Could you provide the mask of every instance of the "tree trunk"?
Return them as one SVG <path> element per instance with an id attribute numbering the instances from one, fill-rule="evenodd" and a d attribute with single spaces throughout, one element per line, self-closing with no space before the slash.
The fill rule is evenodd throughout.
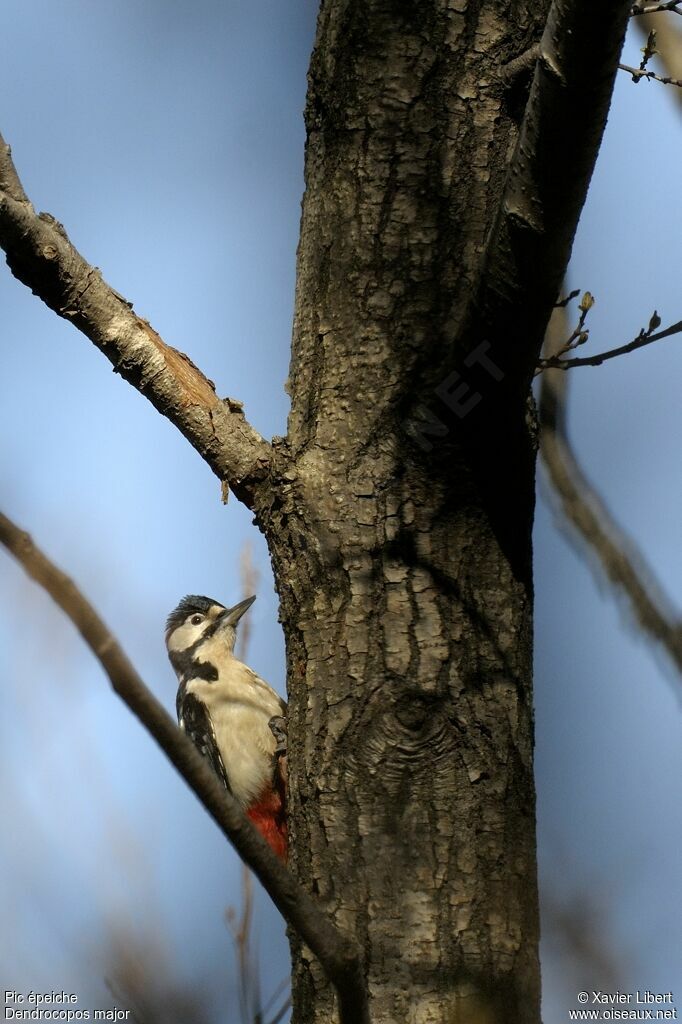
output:
<path id="1" fill-rule="evenodd" d="M 529 372 L 474 332 L 469 299 L 481 275 L 484 244 L 497 208 L 525 97 L 523 81 L 508 88 L 500 68 L 538 41 L 549 5 L 434 0 L 417 6 L 398 0 L 324 0 L 320 14 L 307 103 L 306 192 L 303 207 L 290 389 L 292 404 L 288 441 L 274 442 L 277 502 L 256 509 L 271 548 L 287 643 L 290 714 L 291 828 L 294 868 L 345 931 L 356 935 L 365 953 L 373 1023 L 536 1024 L 539 1019 L 538 925 L 533 775 L 531 535 L 534 449 L 526 418 Z M 314 962 L 294 938 L 294 1022 L 304 1024 L 334 1020 L 333 995 Z"/>

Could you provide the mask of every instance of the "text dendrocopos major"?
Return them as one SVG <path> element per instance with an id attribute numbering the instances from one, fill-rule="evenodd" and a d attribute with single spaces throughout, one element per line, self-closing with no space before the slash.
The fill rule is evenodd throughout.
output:
<path id="1" fill-rule="evenodd" d="M 230 608 L 204 596 L 190 595 L 184 598 L 169 616 L 166 625 L 166 644 L 170 659 L 179 681 L 176 704 L 179 723 L 210 763 L 216 773 L 278 856 L 286 860 L 287 849 L 286 800 L 286 739 L 285 724 L 286 704 L 272 688 L 233 655 L 237 623 L 256 598 L 251 597 Z"/>

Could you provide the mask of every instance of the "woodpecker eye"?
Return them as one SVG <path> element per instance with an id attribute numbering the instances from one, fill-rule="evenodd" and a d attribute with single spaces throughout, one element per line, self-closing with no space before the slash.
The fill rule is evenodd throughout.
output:
<path id="1" fill-rule="evenodd" d="M 204 616 L 200 614 L 196 614 L 191 617 L 191 623 L 195 625 L 199 624 L 204 620 Z"/>

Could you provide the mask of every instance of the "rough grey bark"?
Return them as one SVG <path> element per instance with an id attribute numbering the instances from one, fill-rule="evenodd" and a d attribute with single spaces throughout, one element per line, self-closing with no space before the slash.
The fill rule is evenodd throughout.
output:
<path id="1" fill-rule="evenodd" d="M 577 205 L 554 239 L 558 209 L 552 189 L 528 197 L 528 224 L 499 199 L 544 185 L 551 167 L 528 146 L 514 159 L 529 81 L 505 84 L 502 68 L 539 41 L 549 5 L 371 2 L 328 0 L 322 4 L 308 96 L 306 173 L 290 383 L 292 406 L 288 438 L 276 448 L 275 463 L 285 466 L 275 505 L 257 510 L 273 554 L 289 663 L 292 852 L 296 869 L 345 931 L 355 934 L 365 950 L 373 1022 L 536 1024 L 539 1018 L 538 924 L 534 825 L 531 580 L 534 444 L 525 419 L 529 379 L 566 260 L 598 145 L 585 147 L 567 203 Z M 600 138 L 627 16 L 622 2 L 608 7 L 589 55 L 608 48 L 606 66 L 581 68 L 609 83 L 591 96 L 598 113 L 589 130 Z M 299 1024 L 333 1020 L 332 998 L 316 966 L 295 937 L 294 1020 Z M 542 66 L 535 75 L 533 121 L 524 134 L 542 145 L 552 93 L 566 94 Z M 517 159 L 511 190 L 504 180 Z"/>
<path id="2" fill-rule="evenodd" d="M 292 408 L 287 438 L 264 442 L 232 401 L 221 402 L 199 370 L 158 338 L 74 251 L 59 224 L 30 208 L 5 148 L 0 148 L 0 238 L 12 270 L 61 315 L 70 318 L 178 428 L 255 513 L 270 546 L 287 646 L 290 723 L 290 829 L 292 867 L 340 927 L 362 947 L 374 1024 L 537 1024 L 539 1019 L 531 671 L 532 605 L 531 546 L 535 452 L 528 388 L 599 146 L 629 7 L 621 0 L 526 0 L 425 0 L 323 0 L 310 76 L 306 172 L 290 382 Z M 335 1021 L 334 996 L 317 963 L 294 935 L 294 1021 L 299 1024 Z"/>
<path id="3" fill-rule="evenodd" d="M 517 5 L 514 23 L 493 5 L 326 2 L 322 8 L 310 80 L 306 177 L 290 387 L 292 404 L 288 441 L 294 462 L 289 501 L 265 522 L 273 551 L 288 646 L 292 749 L 292 847 L 296 867 L 346 931 L 356 934 L 365 949 L 374 1022 L 538 1022 L 539 989 L 532 755 L 530 530 L 533 502 L 531 459 L 520 406 L 514 461 L 521 465 L 517 493 L 507 493 L 507 507 L 493 509 L 477 464 L 475 428 L 452 416 L 428 453 L 410 438 L 412 420 L 421 421 L 416 399 L 441 416 L 437 388 L 463 405 L 479 387 L 480 365 L 461 367 L 469 352 L 456 348 L 518 127 L 494 72 L 537 40 L 548 5 Z M 295 964 L 294 1001 L 296 1022 L 332 1020 L 329 994 L 315 965 L 302 954 Z M 448 374 L 459 366 L 466 394 Z"/>

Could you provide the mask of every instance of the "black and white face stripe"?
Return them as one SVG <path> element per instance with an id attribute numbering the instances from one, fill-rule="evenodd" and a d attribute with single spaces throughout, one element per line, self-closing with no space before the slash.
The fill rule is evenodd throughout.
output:
<path id="1" fill-rule="evenodd" d="M 196 652 L 194 648 L 187 651 L 169 651 L 169 658 L 178 678 L 184 681 L 191 679 L 202 679 L 208 682 L 213 682 L 217 681 L 219 674 L 217 669 L 212 663 L 196 659 Z M 194 647 L 201 646 L 201 638 Z"/>
<path id="2" fill-rule="evenodd" d="M 196 678 L 211 682 L 218 680 L 218 669 L 209 658 L 201 658 L 201 649 L 216 633 L 220 633 L 221 648 L 229 655 L 233 649 L 236 636 L 235 625 L 256 598 L 251 597 L 229 609 L 213 599 L 196 595 L 187 595 L 169 616 L 166 625 L 166 643 L 170 660 L 177 675 L 182 680 Z"/>

